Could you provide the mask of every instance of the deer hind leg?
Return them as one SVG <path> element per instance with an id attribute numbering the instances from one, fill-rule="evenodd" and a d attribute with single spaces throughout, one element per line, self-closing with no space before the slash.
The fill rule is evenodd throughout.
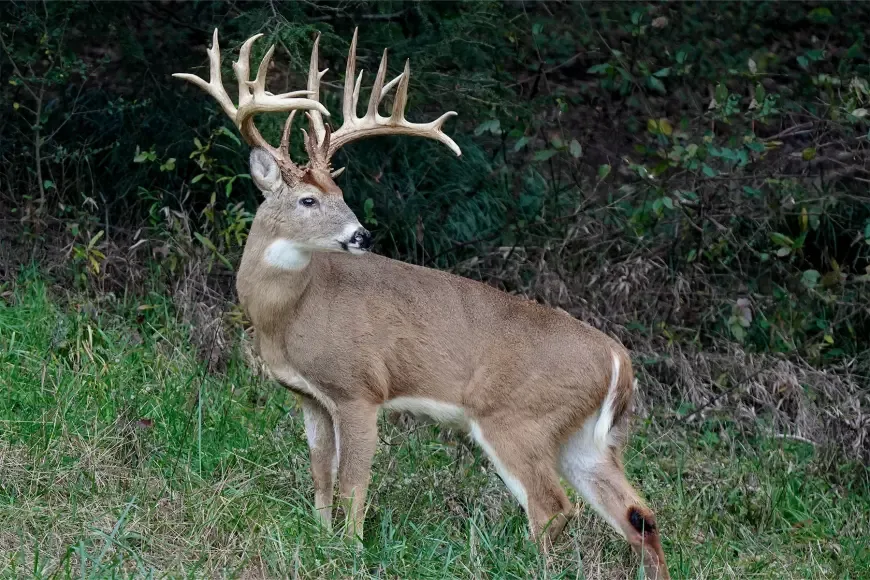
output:
<path id="1" fill-rule="evenodd" d="M 515 428 L 508 430 L 503 426 L 471 421 L 471 434 L 476 443 L 482 447 L 501 478 L 526 512 L 532 536 L 544 551 L 548 550 L 565 526 L 572 509 L 572 505 L 560 483 L 555 466 L 555 458 L 544 451 L 549 448 L 544 441 L 531 440 L 528 435 L 536 431 Z"/>
<path id="2" fill-rule="evenodd" d="M 329 531 L 332 527 L 332 509 L 335 478 L 338 466 L 338 458 L 336 446 L 335 432 L 332 419 L 328 411 L 318 402 L 314 399 L 306 396 L 302 398 L 302 406 L 306 435 L 309 446 L 312 478 L 315 490 L 315 510 L 321 524 Z"/>
<path id="3" fill-rule="evenodd" d="M 349 537 L 362 541 L 366 506 L 366 497 L 371 471 L 371 467 L 377 444 L 377 407 L 363 402 L 345 404 L 338 409 L 335 419 L 337 424 L 339 464 L 338 471 L 340 496 L 345 509 L 346 521 L 345 534 Z"/>
<path id="4" fill-rule="evenodd" d="M 590 506 L 627 540 L 642 559 L 646 578 L 653 580 L 666 580 L 670 578 L 660 541 L 659 532 L 653 512 L 648 508 L 627 480 L 616 448 L 608 445 L 603 449 L 596 447 L 588 425 L 571 438 L 562 448 L 560 467 L 563 475 L 584 498 Z"/>

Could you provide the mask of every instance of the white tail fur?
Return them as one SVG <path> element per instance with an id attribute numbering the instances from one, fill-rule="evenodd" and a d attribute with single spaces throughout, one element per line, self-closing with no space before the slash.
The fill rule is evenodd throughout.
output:
<path id="1" fill-rule="evenodd" d="M 613 424 L 618 382 L 620 369 L 620 360 L 616 353 L 612 353 L 612 368 L 610 384 L 607 394 L 599 412 L 599 416 L 594 427 L 594 440 L 596 445 L 600 450 L 604 450 L 607 446 L 608 435 Z"/>

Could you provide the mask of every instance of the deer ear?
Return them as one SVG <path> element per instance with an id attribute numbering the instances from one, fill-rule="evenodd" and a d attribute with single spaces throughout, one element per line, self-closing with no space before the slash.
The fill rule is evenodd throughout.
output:
<path id="1" fill-rule="evenodd" d="M 256 148 L 251 151 L 250 160 L 250 173 L 253 180 L 256 185 L 261 191 L 266 198 L 281 190 L 283 183 L 280 169 L 277 162 L 272 155 L 265 150 L 260 148 Z"/>

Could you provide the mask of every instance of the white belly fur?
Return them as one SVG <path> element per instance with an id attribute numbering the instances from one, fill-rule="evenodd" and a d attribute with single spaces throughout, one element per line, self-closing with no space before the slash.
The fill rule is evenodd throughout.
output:
<path id="1" fill-rule="evenodd" d="M 386 410 L 408 412 L 414 415 L 420 415 L 428 417 L 440 423 L 468 427 L 468 419 L 462 407 L 452 404 L 421 397 L 398 397 L 383 403 L 382 408 Z"/>
<path id="2" fill-rule="evenodd" d="M 289 366 L 284 365 L 278 368 L 270 367 L 271 372 L 278 381 L 290 387 L 299 392 L 312 397 L 322 405 L 329 413 L 331 417 L 335 416 L 336 407 L 334 402 L 314 383 L 308 380 Z"/>

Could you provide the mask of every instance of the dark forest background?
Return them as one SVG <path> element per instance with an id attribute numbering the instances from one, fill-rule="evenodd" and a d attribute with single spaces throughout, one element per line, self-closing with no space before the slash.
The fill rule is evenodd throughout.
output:
<path id="1" fill-rule="evenodd" d="M 196 327 L 217 326 L 229 338 L 243 322 L 233 306 L 233 275 L 258 198 L 246 172 L 247 149 L 212 99 L 170 73 L 191 71 L 207 77 L 206 52 L 214 27 L 220 28 L 225 83 L 234 95 L 230 65 L 242 40 L 262 31 L 253 59 L 257 63 L 271 43 L 278 47 L 267 85 L 274 93 L 302 88 L 314 34 L 321 32 L 321 66 L 329 66 L 321 100 L 338 116 L 344 61 L 354 26 L 360 28 L 359 66 L 372 78 L 382 47 L 390 47 L 390 73 L 411 58 L 410 119 L 428 120 L 449 109 L 460 113 L 445 129 L 464 150 L 459 160 L 435 142 L 385 137 L 349 147 L 335 163 L 349 168 L 339 181 L 351 206 L 376 236 L 376 251 L 395 258 L 455 272 L 560 308 L 616 335 L 634 350 L 648 400 L 662 400 L 687 419 L 718 410 L 832 444 L 851 454 L 867 454 L 870 329 L 870 171 L 867 164 L 870 99 L 866 3 L 764 2 L 605 3 L 437 2 L 5 2 L 0 7 L 0 273 L 7 284 L 33 263 L 59 287 L 97 295 L 171 294 Z M 268 138 L 276 142 L 283 117 L 261 119 Z M 217 365 L 221 356 L 202 347 Z"/>

